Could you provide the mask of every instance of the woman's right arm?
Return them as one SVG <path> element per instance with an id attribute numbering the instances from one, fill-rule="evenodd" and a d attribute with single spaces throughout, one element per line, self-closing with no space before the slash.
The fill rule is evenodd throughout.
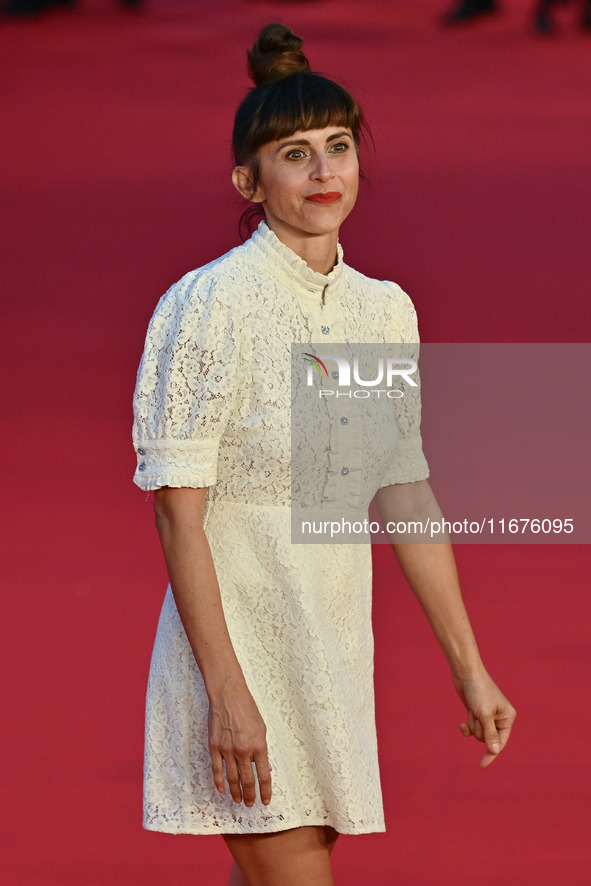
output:
<path id="1" fill-rule="evenodd" d="M 256 787 L 252 765 L 254 760 L 261 799 L 266 806 L 271 800 L 271 780 L 266 741 L 266 727 L 246 683 L 231 642 L 224 616 L 220 592 L 211 551 L 203 526 L 203 518 L 207 489 L 162 487 L 155 492 L 156 523 L 177 608 L 206 688 L 209 700 L 209 743 L 215 784 L 220 794 L 224 792 L 224 761 L 227 780 L 233 800 L 251 806 L 255 803 Z"/>

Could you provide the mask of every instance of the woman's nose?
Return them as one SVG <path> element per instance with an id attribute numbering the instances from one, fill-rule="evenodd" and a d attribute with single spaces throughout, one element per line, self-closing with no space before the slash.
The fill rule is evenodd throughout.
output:
<path id="1" fill-rule="evenodd" d="M 313 178 L 322 181 L 328 181 L 333 175 L 333 173 L 328 158 L 324 155 L 320 155 L 317 159 L 313 173 Z"/>

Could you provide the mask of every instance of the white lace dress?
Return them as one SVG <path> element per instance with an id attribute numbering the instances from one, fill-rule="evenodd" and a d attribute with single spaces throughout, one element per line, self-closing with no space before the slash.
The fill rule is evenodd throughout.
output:
<path id="1" fill-rule="evenodd" d="M 215 790 L 208 748 L 208 702 L 203 683 L 168 587 L 157 631 L 147 692 L 144 827 L 156 831 L 194 834 L 271 832 L 306 825 L 329 825 L 341 833 L 384 831 L 375 728 L 371 615 L 371 552 L 369 544 L 292 544 L 290 518 L 290 347 L 292 343 L 418 342 L 415 313 L 411 301 L 396 284 L 369 279 L 344 264 L 340 247 L 338 264 L 326 277 L 312 270 L 262 223 L 250 240 L 215 261 L 183 277 L 160 301 L 149 326 L 134 399 L 134 442 L 139 462 L 133 481 L 145 491 L 163 487 L 209 487 L 204 525 L 215 563 L 229 632 L 246 680 L 266 724 L 273 783 L 272 803 L 247 808 Z M 386 436 L 377 434 L 342 402 L 331 406 L 329 436 L 316 493 L 319 504 L 343 500 L 365 511 L 378 487 L 423 479 L 429 475 L 421 447 L 419 409 L 404 411 Z"/>

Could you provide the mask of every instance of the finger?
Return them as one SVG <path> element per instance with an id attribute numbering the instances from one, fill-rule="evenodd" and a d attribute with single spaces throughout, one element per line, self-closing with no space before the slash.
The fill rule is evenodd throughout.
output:
<path id="1" fill-rule="evenodd" d="M 217 751 L 213 750 L 211 752 L 212 768 L 214 783 L 217 790 L 222 794 L 225 792 L 225 786 L 222 754 Z"/>
<path id="2" fill-rule="evenodd" d="M 476 735 L 477 725 L 478 722 L 474 715 L 472 711 L 468 711 L 468 726 L 470 730 L 470 734 L 474 736 Z"/>
<path id="3" fill-rule="evenodd" d="M 480 768 L 485 768 L 495 761 L 498 755 L 489 751 L 487 751 L 480 761 Z"/>
<path id="4" fill-rule="evenodd" d="M 496 756 L 502 750 L 502 746 L 498 731 L 497 730 L 494 717 L 491 715 L 483 716 L 481 720 L 484 740 L 486 742 L 489 754 Z"/>
<path id="5" fill-rule="evenodd" d="M 246 757 L 241 757 L 238 761 L 240 777 L 243 799 L 246 806 L 250 807 L 254 805 L 256 798 L 256 784 L 254 776 L 253 768 L 251 759 Z"/>
<path id="6" fill-rule="evenodd" d="M 496 724 L 502 749 L 504 748 L 510 736 L 515 719 L 515 713 L 513 710 L 512 715 L 496 720 Z"/>
<path id="7" fill-rule="evenodd" d="M 477 740 L 483 742 L 485 741 L 485 736 L 484 727 L 481 719 L 477 717 L 474 720 L 474 735 Z"/>
<path id="8" fill-rule="evenodd" d="M 463 733 L 466 737 L 473 736 L 482 742 L 484 739 L 482 726 L 479 720 L 475 717 L 471 711 L 468 711 L 468 718 L 467 722 L 462 723 L 460 727 Z"/>
<path id="9" fill-rule="evenodd" d="M 236 803 L 240 803 L 242 800 L 242 794 L 239 770 L 237 762 L 233 755 L 229 755 L 225 757 L 226 771 L 226 777 L 232 798 Z"/>
<path id="10" fill-rule="evenodd" d="M 257 775 L 261 800 L 264 805 L 269 805 L 272 794 L 272 782 L 270 773 L 272 769 L 269 763 L 266 753 L 261 752 L 254 755 L 254 759 Z"/>

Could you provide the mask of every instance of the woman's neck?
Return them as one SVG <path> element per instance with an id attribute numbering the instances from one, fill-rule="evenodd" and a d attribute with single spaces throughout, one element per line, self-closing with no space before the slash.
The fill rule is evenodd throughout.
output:
<path id="1" fill-rule="evenodd" d="M 300 230 L 295 230 L 274 220 L 267 220 L 267 225 L 275 234 L 280 241 L 306 262 L 311 269 L 321 274 L 326 275 L 335 267 L 337 257 L 338 231 L 332 231 L 325 234 L 309 234 Z"/>

